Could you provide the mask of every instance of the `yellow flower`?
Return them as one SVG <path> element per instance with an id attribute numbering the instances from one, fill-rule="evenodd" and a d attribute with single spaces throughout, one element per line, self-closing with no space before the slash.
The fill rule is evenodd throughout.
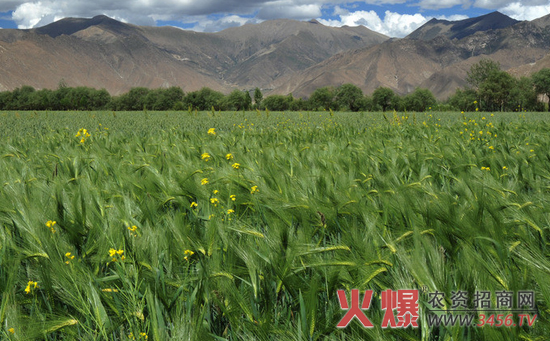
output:
<path id="1" fill-rule="evenodd" d="M 9 330 L 8 328 L 8 333 L 9 331 L 12 335 L 13 334 L 15 333 L 15 329 L 14 328 L 10 328 Z"/>
<path id="2" fill-rule="evenodd" d="M 210 200 L 211 204 L 213 204 L 214 206 L 218 206 L 217 205 L 219 202 L 220 201 L 216 198 L 211 198 Z"/>
<path id="3" fill-rule="evenodd" d="M 148 335 L 144 332 L 142 332 L 141 331 L 140 336 L 145 337 L 143 338 L 147 340 L 148 339 Z"/>
<path id="4" fill-rule="evenodd" d="M 237 200 L 236 199 L 236 195 L 230 195 L 230 199 L 233 201 Z"/>
<path id="5" fill-rule="evenodd" d="M 259 186 L 252 186 L 251 191 L 250 193 L 253 194 L 257 192 L 259 192 L 258 187 Z"/>
<path id="6" fill-rule="evenodd" d="M 208 179 L 207 178 L 203 178 L 201 181 L 201 185 L 206 185 L 208 183 Z"/>
<path id="7" fill-rule="evenodd" d="M 31 292 L 31 287 L 36 288 L 34 289 L 38 288 L 37 282 L 31 281 L 29 281 L 25 289 L 25 293 L 28 294 Z"/>
<path id="8" fill-rule="evenodd" d="M 227 212 L 227 214 L 231 214 L 235 212 L 233 209 L 228 209 Z"/>
<path id="9" fill-rule="evenodd" d="M 472 103 L 476 104 L 479 103 L 477 101 L 477 100 Z"/>
<path id="10" fill-rule="evenodd" d="M 190 206 L 191 208 L 195 208 L 199 205 L 195 202 L 192 202 Z"/>
<path id="11" fill-rule="evenodd" d="M 109 255 L 110 257 L 114 257 L 116 255 L 117 251 L 115 249 L 111 248 L 109 250 Z"/>
<path id="12" fill-rule="evenodd" d="M 225 156 L 227 160 L 229 160 L 233 159 L 233 155 L 231 153 L 227 153 L 229 154 L 225 154 L 227 155 Z"/>
<path id="13" fill-rule="evenodd" d="M 508 170 L 508 167 L 504 166 L 501 168 L 504 170 Z"/>
<path id="14" fill-rule="evenodd" d="M 65 255 L 66 259 L 67 258 L 69 259 L 64 263 L 69 264 L 70 260 L 72 260 L 76 257 L 73 255 L 69 252 L 68 251 Z"/>
<path id="15" fill-rule="evenodd" d="M 490 151 L 491 150 L 494 150 L 494 147 L 493 146 L 489 146 Z"/>
<path id="16" fill-rule="evenodd" d="M 190 257 L 195 253 L 191 250 L 185 250 L 184 253 L 185 257 L 184 258 L 185 260 L 189 260 L 189 256 Z"/>
<path id="17" fill-rule="evenodd" d="M 210 135 L 216 135 L 215 128 L 210 128 L 207 133 Z"/>
<path id="18" fill-rule="evenodd" d="M 210 160 L 211 157 L 210 154 L 206 153 L 204 153 L 201 155 L 201 159 L 205 160 L 206 162 Z"/>
<path id="19" fill-rule="evenodd" d="M 533 148 L 532 150 L 531 148 L 530 152 L 534 152 Z"/>
<path id="20" fill-rule="evenodd" d="M 235 163 L 231 165 L 233 166 L 232 167 L 235 169 L 239 169 L 240 165 L 239 163 Z"/>
<path id="21" fill-rule="evenodd" d="M 216 194 L 220 192 L 218 190 L 214 190 L 213 193 L 214 194 Z"/>
<path id="22" fill-rule="evenodd" d="M 50 227 L 51 232 L 54 233 L 56 232 L 54 228 L 54 226 L 56 223 L 56 221 L 52 221 L 50 220 L 46 222 L 46 225 L 49 229 Z"/>
<path id="23" fill-rule="evenodd" d="M 134 232 L 137 230 L 137 226 L 133 225 L 134 226 L 128 227 L 128 229 L 129 231 Z"/>

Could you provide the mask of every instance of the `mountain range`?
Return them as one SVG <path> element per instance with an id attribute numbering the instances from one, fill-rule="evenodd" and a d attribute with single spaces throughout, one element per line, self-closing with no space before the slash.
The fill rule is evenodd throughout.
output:
<path id="1" fill-rule="evenodd" d="M 363 27 L 328 27 L 316 21 L 273 20 L 231 28 L 215 33 L 202 33 L 171 27 L 138 26 L 117 21 L 106 16 L 98 16 L 91 18 L 66 18 L 42 27 L 27 30 L 13 29 L 0 29 L 0 91 L 11 90 L 27 84 L 36 88 L 56 88 L 62 80 L 70 86 L 86 86 L 106 89 L 113 95 L 124 93 L 135 86 L 152 88 L 178 86 L 186 92 L 197 90 L 204 86 L 227 93 L 234 89 L 249 90 L 259 86 L 265 94 L 292 94 L 296 97 L 307 97 L 317 88 L 352 83 L 358 86 L 367 94 L 384 85 L 401 94 L 409 93 L 418 87 L 429 89 L 442 100 L 464 85 L 467 71 L 482 58 L 490 58 L 500 63 L 503 69 L 517 76 L 527 76 L 541 68 L 550 66 L 550 15 L 533 21 L 518 21 L 496 11 L 483 16 L 459 21 L 449 21 L 433 19 L 403 39 L 390 38 Z"/>

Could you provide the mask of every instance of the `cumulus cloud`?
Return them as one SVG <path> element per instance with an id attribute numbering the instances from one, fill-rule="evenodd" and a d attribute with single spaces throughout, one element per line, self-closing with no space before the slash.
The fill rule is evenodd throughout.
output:
<path id="1" fill-rule="evenodd" d="M 191 24 L 195 24 L 192 28 L 192 30 L 200 32 L 217 32 L 228 28 L 241 26 L 246 24 L 259 23 L 263 21 L 259 19 L 253 18 L 246 18 L 235 15 L 228 15 L 216 20 L 210 19 L 205 16 L 204 18 L 190 22 Z"/>
<path id="2" fill-rule="evenodd" d="M 331 20 L 317 19 L 323 24 L 331 26 L 341 26 L 345 25 L 350 26 L 355 26 L 362 25 L 374 31 L 393 37 L 403 37 L 410 33 L 421 26 L 429 20 L 429 19 L 420 14 L 416 14 L 412 15 L 395 13 L 390 11 L 386 11 L 383 19 L 374 11 L 357 11 L 339 15 L 340 20 Z"/>
<path id="3" fill-rule="evenodd" d="M 461 5 L 463 8 L 467 8 L 471 6 L 472 5 L 472 1 L 468 0 L 421 0 L 418 4 L 419 7 L 425 9 L 432 9 L 437 10 L 435 9 L 451 8 L 455 6 Z"/>
<path id="4" fill-rule="evenodd" d="M 274 1 L 276 2 L 271 2 L 262 7 L 257 16 L 259 19 L 275 19 L 279 18 L 300 19 L 309 19 L 321 16 L 321 6 L 316 4 L 296 4 L 292 1 Z"/>
<path id="5" fill-rule="evenodd" d="M 517 20 L 532 20 L 550 14 L 550 1 L 543 1 L 543 4 L 531 6 L 526 6 L 524 2 L 516 2 L 512 3 L 501 9 L 501 12 Z"/>
<path id="6" fill-rule="evenodd" d="M 402 4 L 422 11 L 456 7 L 469 8 L 497 9 L 517 19 L 532 19 L 549 13 L 550 1 L 546 0 L 373 0 L 364 0 L 360 2 L 353 0 L 149 0 L 0 0 L 0 13 L 11 12 L 12 20 L 21 28 L 30 28 L 43 25 L 65 17 L 92 17 L 103 13 L 115 19 L 140 25 L 155 25 L 157 20 L 180 22 L 190 24 L 194 23 L 197 30 L 212 31 L 243 24 L 278 18 L 304 19 L 321 18 L 327 13 L 332 13 L 332 18 L 319 21 L 334 26 L 362 24 L 374 30 L 392 36 L 402 36 L 418 27 L 431 18 L 421 14 L 400 14 L 394 11 L 386 11 L 382 18 L 375 12 L 368 9 L 367 5 L 395 5 Z"/>

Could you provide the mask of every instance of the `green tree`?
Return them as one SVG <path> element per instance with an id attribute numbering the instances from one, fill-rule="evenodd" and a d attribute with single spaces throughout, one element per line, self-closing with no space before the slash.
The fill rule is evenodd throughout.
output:
<path id="1" fill-rule="evenodd" d="M 487 79 L 491 74 L 500 71 L 500 63 L 494 61 L 486 58 L 479 60 L 479 62 L 473 65 L 467 73 L 466 81 L 470 84 L 470 86 L 476 90 L 478 90 L 480 87 Z"/>
<path id="2" fill-rule="evenodd" d="M 427 110 L 431 107 L 436 105 L 437 101 L 435 97 L 429 89 L 416 88 L 414 92 L 406 96 L 403 100 L 403 105 L 405 110 L 421 112 Z"/>
<path id="3" fill-rule="evenodd" d="M 484 110 L 496 110 L 505 111 L 511 98 L 513 91 L 516 86 L 516 79 L 506 72 L 504 71 L 493 71 L 487 75 L 486 79 L 480 84 L 478 92 L 481 99 L 483 99 Z"/>
<path id="4" fill-rule="evenodd" d="M 478 96 L 476 91 L 470 88 L 464 89 L 457 89 L 454 95 L 449 98 L 448 102 L 452 107 L 462 111 L 475 111 L 476 106 L 477 105 L 473 103 L 477 100 Z"/>
<path id="5" fill-rule="evenodd" d="M 308 101 L 311 109 L 314 110 L 322 109 L 327 110 L 332 109 L 336 109 L 336 103 L 333 101 L 334 97 L 334 90 L 330 87 L 323 87 L 315 90 Z"/>
<path id="6" fill-rule="evenodd" d="M 223 103 L 224 110 L 246 110 L 250 104 L 251 100 L 250 96 L 248 92 L 235 89 L 228 95 L 224 98 Z"/>
<path id="7" fill-rule="evenodd" d="M 393 90 L 389 88 L 385 87 L 379 87 L 374 91 L 372 96 L 374 104 L 379 106 L 384 112 L 391 107 L 395 107 L 399 99 L 395 94 Z"/>
<path id="8" fill-rule="evenodd" d="M 259 109 L 261 103 L 263 99 L 263 95 L 261 91 L 257 86 L 254 91 L 254 102 Z"/>
<path id="9" fill-rule="evenodd" d="M 337 88 L 335 97 L 335 101 L 340 110 L 350 110 L 356 112 L 362 109 L 364 105 L 364 97 L 363 93 L 361 89 L 355 85 L 347 83 L 349 84 L 344 84 Z"/>
<path id="10" fill-rule="evenodd" d="M 190 107 L 197 110 L 209 110 L 213 107 L 217 110 L 219 110 L 223 100 L 224 100 L 224 95 L 220 92 L 211 89 L 207 87 L 203 87 L 198 91 L 190 92 L 184 97 L 184 101 L 185 107 Z"/>
<path id="11" fill-rule="evenodd" d="M 291 95 L 287 96 L 281 95 L 271 95 L 262 100 L 262 107 L 268 109 L 272 111 L 283 111 L 290 110 L 292 103 L 293 99 Z"/>
<path id="12" fill-rule="evenodd" d="M 532 75 L 532 78 L 535 89 L 538 94 L 542 94 L 545 95 L 549 100 L 550 98 L 550 68 L 544 68 Z M 549 104 L 548 110 L 550 111 L 550 106 Z"/>

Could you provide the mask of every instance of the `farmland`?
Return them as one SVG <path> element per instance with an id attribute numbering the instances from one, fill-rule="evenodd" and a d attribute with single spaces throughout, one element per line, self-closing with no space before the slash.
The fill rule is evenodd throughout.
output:
<path id="1" fill-rule="evenodd" d="M 167 340 L 406 340 L 489 340 L 544 339 L 550 332 L 550 115 L 543 113 L 427 113 L 239 112 L 0 112 L 0 338 L 11 340 Z M 451 309 L 453 291 L 466 291 L 471 299 L 477 291 L 503 292 L 534 291 L 537 320 L 533 326 L 495 327 L 427 326 L 429 308 L 427 292 L 444 292 L 444 309 Z M 419 328 L 380 328 L 384 317 L 379 294 L 386 289 L 419 289 Z M 336 290 L 374 290 L 371 307 L 365 313 L 375 327 L 364 329 L 356 318 L 345 328 L 336 328 L 345 313 L 340 307 Z"/>

